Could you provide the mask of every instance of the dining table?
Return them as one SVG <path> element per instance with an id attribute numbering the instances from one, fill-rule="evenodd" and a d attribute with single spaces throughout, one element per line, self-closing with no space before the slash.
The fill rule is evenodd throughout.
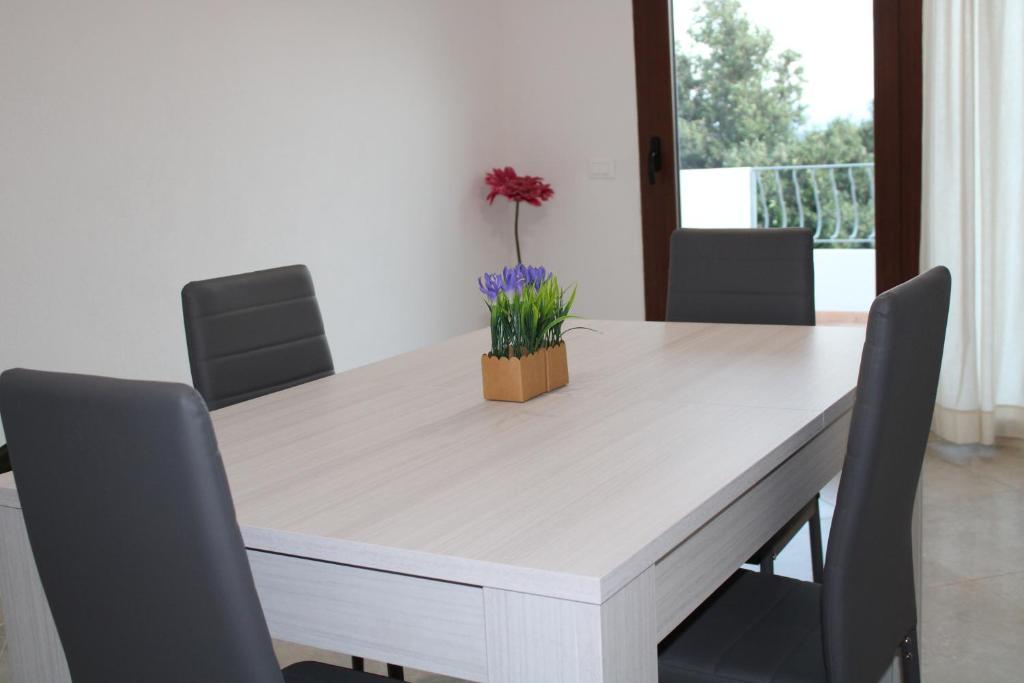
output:
<path id="1" fill-rule="evenodd" d="M 486 328 L 212 412 L 213 423 L 262 607 L 274 638 L 459 678 L 490 683 L 656 683 L 658 645 L 842 470 L 865 332 L 862 326 L 788 326 L 590 320 L 567 336 L 570 384 L 524 403 L 485 401 L 481 392 L 481 355 L 491 347 Z M 9 669 L 13 683 L 68 682 L 67 667 L 33 562 L 13 476 L 0 476 L 0 591 L 9 643 Z"/>

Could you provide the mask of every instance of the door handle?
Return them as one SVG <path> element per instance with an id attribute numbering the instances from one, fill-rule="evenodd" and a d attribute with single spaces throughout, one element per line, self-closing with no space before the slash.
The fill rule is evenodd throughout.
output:
<path id="1" fill-rule="evenodd" d="M 657 136 L 652 136 L 649 141 L 649 148 L 647 162 L 647 168 L 649 184 L 653 186 L 656 182 L 656 175 L 662 168 L 662 147 L 661 138 Z"/>

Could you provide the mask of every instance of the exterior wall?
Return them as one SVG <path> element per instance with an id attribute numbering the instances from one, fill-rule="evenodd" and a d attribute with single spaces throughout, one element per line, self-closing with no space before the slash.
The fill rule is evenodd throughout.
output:
<path id="1" fill-rule="evenodd" d="M 744 228 L 755 227 L 751 210 L 754 200 L 751 183 L 751 169 L 747 167 L 712 169 L 691 169 L 681 170 L 679 187 L 680 201 L 680 226 L 686 228 Z"/>
<path id="2" fill-rule="evenodd" d="M 875 249 L 864 249 L 814 249 L 816 310 L 822 311 L 867 312 L 875 296 Z"/>

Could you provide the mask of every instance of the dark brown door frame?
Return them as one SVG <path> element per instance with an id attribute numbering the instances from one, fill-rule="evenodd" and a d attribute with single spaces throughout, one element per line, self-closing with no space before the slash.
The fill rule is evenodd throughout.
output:
<path id="1" fill-rule="evenodd" d="M 674 73 L 674 53 L 671 24 L 671 2 L 667 0 L 633 0 L 634 35 L 638 110 L 638 141 L 640 152 L 640 169 L 645 305 L 646 320 L 664 320 L 669 262 L 669 240 L 678 223 L 678 171 L 676 159 Z M 660 139 L 660 158 L 652 160 L 652 142 Z"/>
<path id="2" fill-rule="evenodd" d="M 922 67 L 922 0 L 874 0 L 876 244 L 876 286 L 879 293 L 918 274 L 919 268 L 921 180 Z M 633 0 L 634 37 L 637 91 L 645 303 L 646 320 L 664 320 L 669 260 L 669 240 L 678 223 L 678 172 L 676 165 L 674 71 L 670 0 Z M 651 140 L 661 139 L 660 169 L 651 168 Z"/>
<path id="3" fill-rule="evenodd" d="M 922 110 L 922 0 L 874 0 L 875 90 L 876 274 L 876 289 L 882 292 L 918 274 L 921 230 Z"/>

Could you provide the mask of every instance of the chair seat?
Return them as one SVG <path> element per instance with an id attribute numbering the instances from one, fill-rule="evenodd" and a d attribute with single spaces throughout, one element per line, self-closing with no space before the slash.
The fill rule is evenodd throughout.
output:
<path id="1" fill-rule="evenodd" d="M 740 570 L 692 617 L 663 642 L 659 656 L 659 683 L 820 683 L 826 681 L 821 628 L 820 585 L 783 577 Z"/>
<path id="2" fill-rule="evenodd" d="M 282 671 L 285 683 L 376 683 L 387 682 L 394 683 L 394 680 L 374 674 L 362 672 L 315 661 L 304 661 L 289 666 Z"/>

